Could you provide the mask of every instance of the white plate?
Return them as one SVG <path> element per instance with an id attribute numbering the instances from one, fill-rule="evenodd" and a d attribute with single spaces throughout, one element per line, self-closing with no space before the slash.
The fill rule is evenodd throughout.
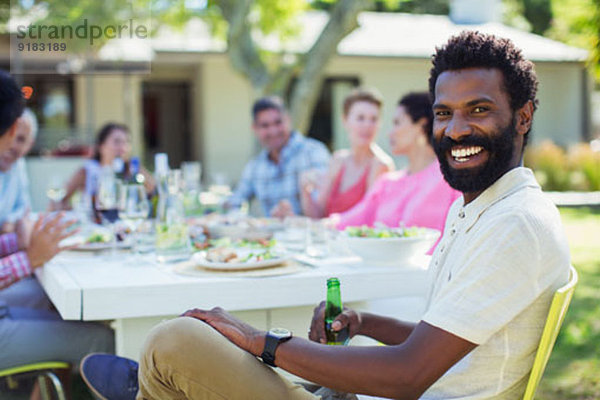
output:
<path id="1" fill-rule="evenodd" d="M 273 267 L 284 263 L 290 259 L 286 257 L 278 257 L 262 261 L 229 263 L 223 262 L 214 262 L 206 260 L 206 252 L 197 252 L 192 257 L 192 262 L 196 265 L 204 268 L 220 270 L 237 270 L 256 269 Z"/>
<path id="2" fill-rule="evenodd" d="M 80 245 L 72 250 L 77 251 L 97 251 L 110 250 L 112 247 L 112 243 L 105 243 L 85 243 Z M 115 248 L 119 250 L 120 249 L 127 249 L 131 248 L 131 243 L 127 241 L 123 242 L 117 242 Z"/>
<path id="3" fill-rule="evenodd" d="M 105 242 L 85 243 L 85 238 L 78 236 L 74 236 L 63 240 L 60 244 L 61 247 L 68 246 L 76 245 L 78 246 L 70 250 L 74 251 L 98 251 L 109 250 L 113 247 L 111 242 Z M 116 249 L 126 249 L 131 247 L 131 242 L 128 240 L 124 241 L 118 242 L 116 244 Z"/>

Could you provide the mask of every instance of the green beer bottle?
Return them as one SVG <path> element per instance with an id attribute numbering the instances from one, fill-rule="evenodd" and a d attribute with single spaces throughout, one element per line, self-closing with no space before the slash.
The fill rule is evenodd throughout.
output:
<path id="1" fill-rule="evenodd" d="M 327 279 L 327 299 L 325 313 L 325 327 L 327 343 L 329 345 L 346 345 L 349 339 L 349 329 L 347 326 L 339 331 L 334 331 L 332 328 L 332 324 L 337 316 L 343 311 L 340 288 L 340 282 L 336 277 Z"/>

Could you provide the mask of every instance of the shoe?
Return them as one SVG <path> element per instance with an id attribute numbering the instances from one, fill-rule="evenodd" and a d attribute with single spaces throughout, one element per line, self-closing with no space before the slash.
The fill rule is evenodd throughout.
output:
<path id="1" fill-rule="evenodd" d="M 114 355 L 97 353 L 92 353 L 83 358 L 80 364 L 80 373 L 84 381 L 95 396 L 102 400 L 135 400 L 138 389 L 138 363 L 132 360 Z"/>

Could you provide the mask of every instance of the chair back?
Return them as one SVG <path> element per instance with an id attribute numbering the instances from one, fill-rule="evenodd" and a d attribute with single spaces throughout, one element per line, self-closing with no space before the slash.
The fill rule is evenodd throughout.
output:
<path id="1" fill-rule="evenodd" d="M 523 400 L 533 400 L 538 385 L 540 381 L 549 358 L 573 295 L 575 287 L 578 281 L 578 273 L 572 265 L 570 268 L 570 277 L 568 283 L 556 291 L 553 297 L 546 322 L 543 331 L 524 395 Z"/>

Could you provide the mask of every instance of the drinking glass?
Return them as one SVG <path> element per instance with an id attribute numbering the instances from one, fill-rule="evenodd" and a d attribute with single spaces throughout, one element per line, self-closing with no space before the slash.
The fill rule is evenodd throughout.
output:
<path id="1" fill-rule="evenodd" d="M 149 214 L 150 208 L 149 202 L 147 198 L 145 189 L 143 184 L 127 184 L 122 187 L 120 198 L 119 211 L 119 218 L 124 221 L 130 226 L 132 231 L 131 235 L 133 250 L 137 252 L 138 244 L 138 230 L 141 222 L 147 218 Z"/>
<path id="2" fill-rule="evenodd" d="M 201 163 L 196 161 L 189 161 L 181 163 L 181 168 L 184 186 L 184 190 L 189 191 L 193 190 L 198 191 L 200 190 L 201 170 Z"/>
<path id="3" fill-rule="evenodd" d="M 189 162 L 183 162 L 181 165 L 183 184 L 183 197 L 185 212 L 186 216 L 202 215 L 202 205 L 200 201 L 200 197 L 201 187 L 200 183 L 201 175 L 201 166 L 200 162 L 191 161 Z"/>
<path id="4" fill-rule="evenodd" d="M 168 195 L 161 204 L 157 220 L 156 229 L 156 251 L 157 259 L 160 263 L 177 261 L 188 258 L 191 252 L 190 241 L 188 233 L 188 227 L 185 220 L 185 212 L 182 192 L 181 177 L 181 170 L 170 170 L 168 176 Z"/>
<path id="5" fill-rule="evenodd" d="M 278 239 L 286 249 L 289 252 L 302 254 L 306 252 L 307 248 L 309 229 L 310 219 L 303 216 L 291 216 L 285 218 L 283 222 L 284 224 L 284 230 L 278 235 Z"/>
<path id="6" fill-rule="evenodd" d="M 46 187 L 46 195 L 50 202 L 50 209 L 55 210 L 60 208 L 60 203 L 66 194 L 66 190 L 62 182 L 59 178 L 55 176 L 51 176 Z"/>
<path id="7" fill-rule="evenodd" d="M 111 251 L 111 258 L 116 257 L 116 243 L 117 239 L 115 222 L 119 219 L 119 197 L 120 183 L 111 168 L 103 168 L 98 179 L 98 184 L 95 202 L 95 208 L 100 213 L 102 223 L 109 226 L 112 234 Z"/>
<path id="8" fill-rule="evenodd" d="M 324 258 L 328 256 L 330 251 L 330 237 L 331 235 L 330 231 L 323 220 L 316 219 L 312 219 L 307 222 L 307 229 L 308 231 L 306 237 L 307 242 L 306 245 L 306 253 L 309 257 L 318 258 Z"/>

